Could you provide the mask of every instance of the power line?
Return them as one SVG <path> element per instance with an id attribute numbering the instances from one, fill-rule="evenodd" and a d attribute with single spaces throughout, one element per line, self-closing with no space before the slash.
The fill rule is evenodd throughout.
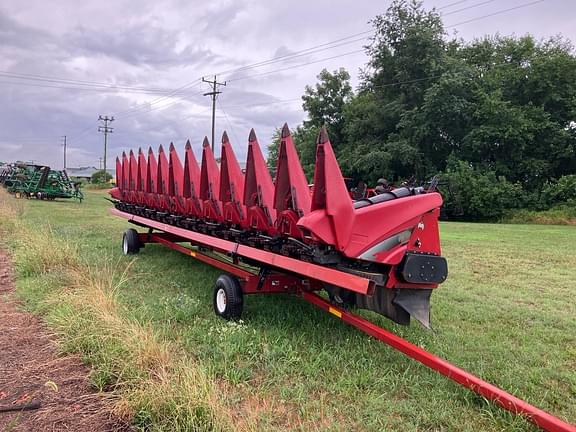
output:
<path id="1" fill-rule="evenodd" d="M 229 74 L 248 70 L 267 65 L 285 61 L 304 56 L 354 43 L 368 39 L 367 37 L 358 38 L 353 40 L 349 40 L 341 43 L 336 43 L 349 39 L 354 38 L 360 35 L 363 35 L 375 32 L 372 30 L 361 32 L 353 35 L 315 46 L 309 48 L 273 58 L 241 67 L 220 72 L 217 75 Z"/>
<path id="2" fill-rule="evenodd" d="M 241 107 L 245 108 L 252 107 L 266 106 L 271 105 L 282 104 L 297 101 L 302 101 L 301 97 L 297 98 L 295 98 L 283 100 L 268 102 L 249 104 L 241 104 L 229 106 L 227 107 L 228 109 L 233 108 Z"/>
<path id="3" fill-rule="evenodd" d="M 195 117 L 205 117 L 202 115 L 211 109 L 210 107 L 209 107 L 197 113 L 194 113 L 184 117 L 180 120 L 184 120 Z"/>
<path id="4" fill-rule="evenodd" d="M 154 92 L 167 93 L 172 91 L 173 89 L 146 87 L 141 87 L 121 85 L 92 81 L 79 80 L 66 78 L 45 76 L 41 75 L 22 73 L 18 73 L 6 71 L 0 71 L 0 76 L 4 76 L 10 78 L 25 80 L 51 82 L 56 83 L 73 84 L 79 86 L 83 86 L 99 88 L 121 89 L 146 92 Z"/>
<path id="5" fill-rule="evenodd" d="M 222 103 L 221 101 L 220 103 L 220 107 L 219 109 L 224 113 L 225 119 L 230 129 L 230 130 L 234 137 L 234 138 L 238 144 L 240 141 L 236 135 L 233 127 L 226 112 Z"/>
<path id="6" fill-rule="evenodd" d="M 228 81 L 233 82 L 241 80 L 250 79 L 257 77 L 271 74 L 280 72 L 305 66 L 329 60 L 342 57 L 359 53 L 364 53 L 364 49 L 356 50 L 333 56 L 324 58 L 314 61 L 307 62 L 283 68 L 256 74 L 240 77 Z"/>
<path id="7" fill-rule="evenodd" d="M 444 17 L 461 12 L 467 10 L 481 6 L 490 3 L 494 2 L 496 0 L 486 0 L 469 6 L 451 11 L 447 13 L 442 14 L 442 17 Z"/>
<path id="8" fill-rule="evenodd" d="M 144 114 L 160 109 L 164 109 L 174 105 L 184 99 L 184 96 L 179 96 L 172 98 L 165 98 L 165 100 L 174 99 L 166 104 L 158 106 L 152 106 L 153 104 L 163 102 L 159 100 L 156 102 L 152 101 L 141 106 L 120 112 L 115 114 L 117 118 L 119 115 L 124 119 Z M 204 91 L 200 91 L 189 95 L 189 98 L 202 95 Z"/>
<path id="9" fill-rule="evenodd" d="M 493 13 L 484 15 L 467 20 L 450 25 L 444 28 L 450 28 L 461 25 L 498 15 L 523 8 L 531 6 L 538 3 L 544 2 L 546 0 L 536 0 L 531 2 L 506 9 L 500 10 Z"/>
<path id="10" fill-rule="evenodd" d="M 464 3 L 470 0 L 460 0 L 455 2 L 454 2 L 447 5 L 441 7 L 436 10 L 442 10 L 450 7 L 453 6 Z"/>
<path id="11" fill-rule="evenodd" d="M 0 81 L 0 84 L 5 84 L 15 86 L 27 86 L 32 87 L 51 88 L 68 90 L 89 91 L 96 91 L 102 93 L 130 93 L 145 94 L 150 93 L 155 94 L 158 92 L 148 91 L 138 91 L 123 89 L 107 88 L 85 87 L 66 86 L 64 85 L 59 86 L 57 85 L 44 84 L 24 82 L 12 81 Z"/>
<path id="12" fill-rule="evenodd" d="M 202 82 L 198 79 L 197 80 L 186 83 L 186 84 L 161 97 L 156 98 L 151 101 L 146 103 L 146 106 L 132 108 L 122 111 L 116 113 L 116 116 L 124 115 L 124 117 L 131 116 L 139 111 L 146 110 L 148 107 L 169 99 L 174 98 L 177 100 L 175 101 L 182 99 L 185 96 L 175 96 L 178 92 L 184 89 L 188 89 L 190 90 L 196 86 L 201 85 Z M 194 96 L 202 93 L 200 92 L 189 96 Z M 172 103 L 166 105 L 166 107 L 176 102 L 172 101 Z M 147 111 L 151 111 L 151 109 Z"/>

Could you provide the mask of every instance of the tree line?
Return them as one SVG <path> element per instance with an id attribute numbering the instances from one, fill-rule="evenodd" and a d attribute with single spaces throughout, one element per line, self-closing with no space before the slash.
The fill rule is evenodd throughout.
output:
<path id="1" fill-rule="evenodd" d="M 414 0 L 394 0 L 384 14 L 377 16 L 371 21 L 374 33 L 365 49 L 369 59 L 364 69 L 360 71 L 360 83 L 357 89 L 352 89 L 349 72 L 341 68 L 335 71 L 321 70 L 315 86 L 306 86 L 302 100 L 308 118 L 294 130 L 294 139 L 307 175 L 312 178 L 315 155 L 315 136 L 321 126 L 326 125 L 344 175 L 373 184 L 380 177 L 397 184 L 407 179 L 414 178 L 423 181 L 439 173 L 452 192 L 445 196 L 449 213 L 469 219 L 498 219 L 510 209 L 520 208 L 540 210 L 559 205 L 576 206 L 576 58 L 571 43 L 559 36 L 539 41 L 532 36 L 488 36 L 469 42 L 448 35 L 437 10 L 425 10 L 421 2 Z M 275 161 L 279 137 L 277 133 L 269 150 L 269 162 Z"/>

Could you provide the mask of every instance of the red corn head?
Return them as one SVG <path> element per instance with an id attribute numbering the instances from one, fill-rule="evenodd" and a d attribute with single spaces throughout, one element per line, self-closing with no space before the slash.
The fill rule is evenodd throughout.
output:
<path id="1" fill-rule="evenodd" d="M 185 214 L 186 208 L 183 194 L 184 186 L 184 169 L 172 142 L 169 149 L 169 168 L 168 191 L 170 203 L 170 208 L 171 212 L 180 215 Z"/>
<path id="2" fill-rule="evenodd" d="M 128 178 L 128 200 L 133 203 L 137 203 L 137 195 L 136 190 L 138 171 L 138 167 L 137 160 L 132 150 L 130 150 L 128 159 L 129 163 Z"/>
<path id="3" fill-rule="evenodd" d="M 122 174 L 121 189 L 125 195 L 128 190 L 129 190 L 129 161 L 125 152 L 123 152 L 122 155 Z"/>
<path id="4" fill-rule="evenodd" d="M 274 207 L 277 211 L 277 217 L 276 226 L 280 232 L 293 237 L 299 238 L 303 237 L 302 232 L 298 229 L 297 224 L 299 219 L 309 213 L 310 209 L 310 193 L 306 178 L 298 157 L 288 126 L 285 124 L 282 130 L 280 147 L 278 152 L 278 156 L 274 200 Z"/>
<path id="5" fill-rule="evenodd" d="M 145 156 L 141 148 L 139 148 L 138 153 L 138 167 L 137 186 L 136 191 L 137 189 L 137 200 L 138 204 L 143 205 L 145 204 L 145 187 L 147 172 L 147 161 Z"/>
<path id="6" fill-rule="evenodd" d="M 122 165 L 118 157 L 116 157 L 116 163 L 115 161 L 116 170 L 115 177 L 116 187 L 115 187 L 110 190 L 110 194 L 114 199 L 121 200 L 123 199 L 121 186 L 122 172 Z"/>
<path id="7" fill-rule="evenodd" d="M 276 218 L 276 211 L 274 207 L 274 185 L 255 134 L 254 130 L 252 129 L 249 136 L 243 202 L 247 209 L 247 218 L 250 227 L 273 236 L 277 231 L 274 225 Z"/>
<path id="8" fill-rule="evenodd" d="M 185 147 L 184 181 L 183 190 L 183 194 L 186 204 L 186 212 L 189 217 L 202 218 L 202 207 L 199 196 L 200 196 L 200 169 L 197 161 L 194 155 L 190 142 L 188 140 Z"/>
<path id="9" fill-rule="evenodd" d="M 157 185 L 158 165 L 151 146 L 148 151 L 148 159 L 146 179 L 144 192 L 146 197 L 146 202 L 148 206 L 154 209 L 157 207 L 156 200 L 157 189 Z"/>
<path id="10" fill-rule="evenodd" d="M 322 242 L 333 245 L 340 251 L 345 250 L 349 243 L 355 220 L 355 212 L 345 183 L 326 131 L 322 127 L 317 140 L 317 145 L 313 192 L 311 206 L 311 213 L 300 219 L 298 225 L 303 227 L 314 233 Z"/>
<path id="11" fill-rule="evenodd" d="M 218 201 L 219 185 L 219 173 L 218 166 L 216 162 L 207 137 L 205 137 L 203 143 L 203 147 L 200 184 L 200 198 L 203 203 L 203 216 L 208 220 L 220 222 L 222 221 L 222 213 L 219 200 Z"/>
<path id="12" fill-rule="evenodd" d="M 168 160 L 165 153 L 162 145 L 160 145 L 158 152 L 158 164 L 157 187 L 156 192 L 158 196 L 157 197 L 158 210 L 163 211 L 170 211 L 168 190 L 169 170 L 168 164 Z"/>
<path id="13" fill-rule="evenodd" d="M 222 204 L 223 215 L 224 221 L 236 225 L 243 227 L 247 227 L 246 209 L 242 201 L 244 193 L 244 178 L 226 132 L 224 132 L 222 138 L 219 199 Z"/>

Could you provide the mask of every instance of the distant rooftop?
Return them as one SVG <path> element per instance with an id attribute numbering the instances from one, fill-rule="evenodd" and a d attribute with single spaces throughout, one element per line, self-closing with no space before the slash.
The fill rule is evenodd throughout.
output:
<path id="1" fill-rule="evenodd" d="M 95 167 L 91 166 L 85 167 L 70 167 L 66 168 L 66 171 L 70 177 L 74 177 L 89 178 L 96 172 L 100 170 Z M 113 178 L 115 175 L 115 169 L 108 169 L 106 170 Z"/>

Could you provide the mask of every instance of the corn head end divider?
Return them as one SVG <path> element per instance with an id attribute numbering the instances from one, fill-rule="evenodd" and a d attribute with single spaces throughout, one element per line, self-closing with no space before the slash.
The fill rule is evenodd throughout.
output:
<path id="1" fill-rule="evenodd" d="M 400 324 L 409 325 L 411 317 L 430 327 L 430 296 L 448 276 L 447 261 L 441 256 L 438 221 L 442 198 L 432 181 L 428 187 L 401 187 L 370 198 L 352 201 L 325 130 L 318 135 L 313 187 L 308 185 L 287 125 L 282 130 L 274 182 L 270 174 L 254 131 L 249 134 L 245 172 L 241 170 L 226 133 L 223 134 L 219 167 L 206 137 L 203 143 L 201 164 L 197 161 L 190 143 L 186 143 L 183 164 L 172 143 L 167 153 L 161 145 L 156 155 L 153 151 L 124 154 L 116 162 L 116 187 L 109 192 L 115 207 L 111 212 L 144 229 L 142 233 L 130 228 L 124 233 L 122 245 L 124 254 L 137 253 L 146 243 L 159 243 L 225 271 L 214 284 L 213 303 L 215 313 L 226 319 L 237 319 L 241 316 L 245 294 L 290 293 L 296 295 L 512 412 L 524 415 L 543 429 L 551 431 L 576 431 L 574 427 L 350 312 L 354 307 L 372 310 Z M 329 301 L 317 293 L 323 290 L 328 293 Z"/>

